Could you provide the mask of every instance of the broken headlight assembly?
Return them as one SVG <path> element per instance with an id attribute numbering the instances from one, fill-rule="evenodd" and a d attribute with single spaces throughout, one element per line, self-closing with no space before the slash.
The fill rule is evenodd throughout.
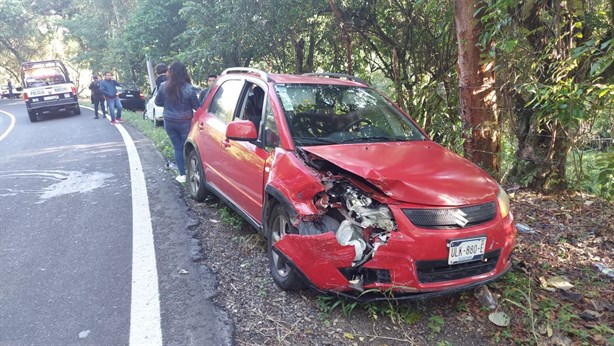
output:
<path id="1" fill-rule="evenodd" d="M 499 191 L 497 196 L 498 204 L 500 212 L 502 218 L 506 218 L 509 213 L 510 209 L 510 204 L 509 197 L 502 187 L 500 185 L 499 187 Z"/>
<path id="2" fill-rule="evenodd" d="M 374 200 L 361 190 L 348 183 L 334 183 L 327 192 L 316 200 L 316 205 L 323 209 L 328 216 L 332 216 L 339 222 L 339 226 L 333 230 L 340 245 L 354 247 L 355 251 L 353 266 L 357 266 L 365 262 L 373 256 L 379 245 L 386 243 L 390 232 L 396 230 L 396 225 L 390 209 L 386 205 Z"/>

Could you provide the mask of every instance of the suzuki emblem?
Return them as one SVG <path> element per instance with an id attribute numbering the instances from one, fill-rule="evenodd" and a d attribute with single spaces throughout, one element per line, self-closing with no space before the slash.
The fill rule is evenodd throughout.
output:
<path id="1" fill-rule="evenodd" d="M 469 221 L 465 218 L 467 215 L 466 213 L 459 209 L 458 209 L 452 214 L 455 220 L 455 223 L 461 227 L 462 229 Z"/>

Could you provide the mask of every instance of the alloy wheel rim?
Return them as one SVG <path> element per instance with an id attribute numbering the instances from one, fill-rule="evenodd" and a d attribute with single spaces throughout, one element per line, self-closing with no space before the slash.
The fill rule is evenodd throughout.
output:
<path id="1" fill-rule="evenodd" d="M 273 227 L 271 233 L 272 240 L 271 247 L 284 236 L 287 232 L 288 223 L 286 219 L 282 216 L 278 216 L 273 223 Z M 272 251 L 272 256 L 273 264 L 277 273 L 282 277 L 287 277 L 289 273 L 290 269 L 288 265 L 285 260 L 274 251 Z"/>

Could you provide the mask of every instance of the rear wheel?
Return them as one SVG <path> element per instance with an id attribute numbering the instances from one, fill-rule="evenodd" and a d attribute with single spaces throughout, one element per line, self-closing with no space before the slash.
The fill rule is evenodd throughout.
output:
<path id="1" fill-rule="evenodd" d="M 28 112 L 29 118 L 31 122 L 36 122 L 38 120 L 36 112 L 28 110 Z"/>
<path id="2" fill-rule="evenodd" d="M 80 107 L 78 106 L 76 106 L 76 107 L 72 109 L 72 114 L 75 115 L 80 115 L 81 113 Z"/>
<path id="3" fill-rule="evenodd" d="M 202 202 L 208 194 L 205 186 L 206 184 L 206 180 L 203 168 L 202 163 L 196 150 L 192 150 L 188 156 L 187 177 L 188 185 L 191 197 L 198 202 Z M 155 117 L 154 120 L 155 123 Z"/>
<path id="4" fill-rule="evenodd" d="M 304 285 L 296 270 L 289 266 L 285 258 L 274 251 L 273 247 L 275 243 L 283 238 L 287 234 L 298 233 L 297 229 L 291 225 L 289 216 L 283 207 L 278 204 L 274 208 L 270 216 L 266 221 L 267 229 L 267 244 L 269 260 L 269 264 L 272 276 L 276 284 L 282 289 L 286 291 L 293 291 L 300 290 Z"/>

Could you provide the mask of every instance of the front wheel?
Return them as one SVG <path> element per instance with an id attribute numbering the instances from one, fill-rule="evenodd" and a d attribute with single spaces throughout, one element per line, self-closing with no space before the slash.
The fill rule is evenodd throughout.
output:
<path id="1" fill-rule="evenodd" d="M 267 227 L 266 233 L 268 238 L 267 243 L 270 270 L 274 281 L 282 290 L 289 291 L 293 291 L 300 290 L 304 286 L 303 282 L 297 272 L 287 262 L 285 258 L 274 251 L 274 247 L 275 243 L 288 234 L 294 233 L 298 233 L 297 229 L 291 225 L 289 216 L 283 207 L 278 204 L 274 208 L 269 218 L 266 223 Z"/>
<path id="2" fill-rule="evenodd" d="M 188 158 L 187 175 L 189 191 L 192 198 L 199 202 L 203 202 L 208 193 L 205 186 L 206 181 L 202 164 L 198 154 L 196 150 L 193 150 L 189 153 Z M 154 120 L 155 123 L 155 117 Z"/>

